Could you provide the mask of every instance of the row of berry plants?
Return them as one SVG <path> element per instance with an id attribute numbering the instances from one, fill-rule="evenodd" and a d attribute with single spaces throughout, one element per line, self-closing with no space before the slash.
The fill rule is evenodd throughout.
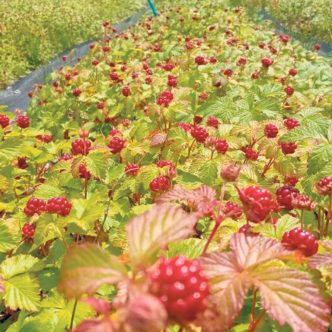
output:
<path id="1" fill-rule="evenodd" d="M 2 312 L 1 319 L 6 329 L 33 331 L 43 328 L 54 331 L 186 331 L 271 330 L 284 331 L 284 324 L 294 331 L 324 332 L 330 324 L 331 296 L 332 247 L 330 222 L 332 217 L 332 125 L 330 111 L 332 96 L 332 70 L 325 59 L 303 49 L 297 42 L 250 21 L 244 8 L 227 6 L 224 1 L 204 1 L 186 0 L 179 7 L 176 3 L 164 4 L 157 18 L 148 17 L 137 26 L 124 33 L 91 45 L 89 54 L 74 67 L 65 67 L 53 74 L 48 84 L 37 86 L 31 91 L 31 106 L 25 115 L 18 109 L 14 115 L 1 112 L 0 173 L 1 217 L 0 232 Z"/>

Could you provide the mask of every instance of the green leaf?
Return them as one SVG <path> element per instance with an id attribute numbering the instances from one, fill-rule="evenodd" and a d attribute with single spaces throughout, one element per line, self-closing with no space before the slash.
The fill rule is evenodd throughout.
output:
<path id="1" fill-rule="evenodd" d="M 17 244 L 16 238 L 9 232 L 9 229 L 5 222 L 5 221 L 0 220 L 0 253 L 5 253 L 9 250 L 13 249 Z"/>
<path id="2" fill-rule="evenodd" d="M 203 166 L 200 170 L 199 172 L 199 176 L 203 183 L 208 185 L 212 185 L 215 183 L 216 179 L 218 176 L 218 168 L 219 164 L 217 160 L 209 160 L 205 162 Z"/>
<path id="3" fill-rule="evenodd" d="M 60 279 L 58 289 L 64 293 L 67 298 L 78 298 L 84 294 L 93 294 L 101 285 L 111 283 L 116 283 L 122 280 L 126 276 L 126 271 L 122 264 L 113 256 L 98 246 L 91 244 L 86 244 L 82 245 L 76 245 L 70 248 L 62 263 Z"/>
<path id="4" fill-rule="evenodd" d="M 167 257 L 174 257 L 179 255 L 183 255 L 187 257 L 187 258 L 194 259 L 200 256 L 203 251 L 204 246 L 205 244 L 205 240 L 197 239 L 191 238 L 193 239 L 188 239 L 171 243 L 168 248 L 167 255 Z"/>
<path id="5" fill-rule="evenodd" d="M 106 175 L 107 166 L 106 161 L 107 161 L 106 157 L 107 157 L 105 153 L 103 152 L 95 151 L 91 151 L 86 158 L 86 163 L 88 171 L 94 176 L 98 178 L 102 178 L 103 179 Z"/>
<path id="6" fill-rule="evenodd" d="M 64 191 L 58 187 L 46 184 L 41 184 L 43 185 L 39 186 L 35 192 L 34 196 L 37 198 L 43 199 L 46 200 L 53 197 L 59 197 L 64 195 Z"/>
<path id="7" fill-rule="evenodd" d="M 139 265 L 149 262 L 160 248 L 174 241 L 187 238 L 190 235 L 194 233 L 194 226 L 197 221 L 197 217 L 193 214 L 188 214 L 178 207 L 169 204 L 155 205 L 151 210 L 143 214 L 132 219 L 127 226 L 128 240 L 130 257 L 135 265 Z"/>
<path id="8" fill-rule="evenodd" d="M 15 256 L 8 258 L 0 265 L 2 274 L 5 279 L 9 279 L 17 275 L 22 274 L 28 272 L 30 272 L 32 268 L 35 264 L 39 262 L 38 258 L 28 255 L 17 255 L 19 256 Z"/>
<path id="9" fill-rule="evenodd" d="M 25 274 L 23 275 L 15 276 L 9 279 L 4 282 L 5 292 L 4 299 L 5 305 L 9 307 L 13 310 L 18 310 L 16 309 L 31 311 L 37 311 L 40 305 L 39 286 L 36 280 L 31 278 L 29 275 Z"/>

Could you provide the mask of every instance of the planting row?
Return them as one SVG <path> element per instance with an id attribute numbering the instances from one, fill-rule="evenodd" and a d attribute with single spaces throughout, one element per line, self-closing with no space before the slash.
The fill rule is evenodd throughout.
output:
<path id="1" fill-rule="evenodd" d="M 162 6 L 158 18 L 148 17 L 136 27 L 115 37 L 91 44 L 89 54 L 74 67 L 64 67 L 50 77 L 48 84 L 31 89 L 31 106 L 26 115 L 17 110 L 15 115 L 3 113 L 0 117 L 0 166 L 1 222 L 0 243 L 3 302 L 2 319 L 6 328 L 34 331 L 41 327 L 56 331 L 72 330 L 79 331 L 193 331 L 263 330 L 326 331 L 330 323 L 331 289 L 329 280 L 332 264 L 331 220 L 332 216 L 332 126 L 330 108 L 332 97 L 332 71 L 327 61 L 313 52 L 308 52 L 286 35 L 279 35 L 251 21 L 243 8 L 229 6 L 223 1 L 202 1 L 187 0 L 178 5 L 173 1 Z"/>
<path id="2" fill-rule="evenodd" d="M 102 0 L 98 1 L 87 0 L 76 2 L 66 0 L 58 1 L 34 1 L 24 2 L 15 0 L 13 1 L 1 1 L 0 8 L 0 90 L 38 66 L 45 63 L 58 54 L 69 49 L 74 45 L 109 32 L 108 26 L 101 29 L 102 21 L 117 22 L 121 19 L 128 17 L 136 10 L 146 3 L 140 0 L 131 0 L 127 2 L 125 8 L 122 2 L 117 0 L 109 1 Z"/>

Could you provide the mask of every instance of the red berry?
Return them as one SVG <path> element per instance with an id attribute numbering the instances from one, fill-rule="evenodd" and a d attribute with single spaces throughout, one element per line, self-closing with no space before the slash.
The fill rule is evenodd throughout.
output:
<path id="1" fill-rule="evenodd" d="M 223 73 L 224 73 L 225 76 L 230 77 L 233 75 L 233 70 L 229 68 L 228 68 L 226 69 L 225 69 Z"/>
<path id="2" fill-rule="evenodd" d="M 209 62 L 213 64 L 217 63 L 218 59 L 215 57 L 213 56 L 209 58 Z"/>
<path id="3" fill-rule="evenodd" d="M 244 57 L 240 57 L 237 62 L 237 66 L 243 66 L 247 63 L 247 59 Z"/>
<path id="4" fill-rule="evenodd" d="M 259 153 L 251 148 L 245 148 L 245 157 L 247 160 L 251 160 L 256 161 L 258 159 L 259 155 Z"/>
<path id="5" fill-rule="evenodd" d="M 179 122 L 181 123 L 178 123 L 178 127 L 182 129 L 187 132 L 189 132 L 191 130 L 192 126 L 191 124 L 183 122 Z"/>
<path id="6" fill-rule="evenodd" d="M 125 146 L 125 140 L 119 137 L 115 136 L 114 138 L 113 136 L 109 142 L 108 146 L 113 154 L 119 153 Z"/>
<path id="7" fill-rule="evenodd" d="M 36 198 L 30 198 L 27 203 L 25 208 L 24 209 L 24 213 L 28 216 L 32 216 L 37 213 L 37 214 L 41 214 L 41 213 L 46 211 L 46 203 L 44 200 Z"/>
<path id="8" fill-rule="evenodd" d="M 293 203 L 292 205 L 293 197 L 293 196 L 298 194 L 299 192 L 297 189 L 291 186 L 286 185 L 279 188 L 276 193 L 276 197 L 277 201 L 281 207 L 286 209 L 289 210 L 293 209 Z"/>
<path id="9" fill-rule="evenodd" d="M 223 209 L 223 212 L 233 219 L 236 220 L 240 218 L 242 216 L 243 210 L 239 205 L 231 201 L 228 201 L 225 205 Z"/>
<path id="10" fill-rule="evenodd" d="M 210 292 L 209 289 L 208 280 L 205 276 L 201 267 L 197 260 L 190 260 L 182 256 L 178 256 L 171 259 L 162 258 L 159 263 L 150 274 L 151 285 L 150 290 L 152 294 L 159 298 L 165 307 L 171 320 L 181 323 L 192 321 L 201 313 L 206 309 L 206 299 Z"/>
<path id="11" fill-rule="evenodd" d="M 138 164 L 128 164 L 125 169 L 125 174 L 128 176 L 136 176 L 138 174 L 140 167 Z"/>
<path id="12" fill-rule="evenodd" d="M 246 215 L 248 220 L 257 223 L 264 221 L 268 217 L 271 212 L 277 210 L 278 206 L 271 193 L 269 190 L 262 188 L 258 186 L 250 186 L 242 190 L 238 189 L 239 197 L 243 204 L 244 211 Z"/>
<path id="13" fill-rule="evenodd" d="M 53 213 L 57 214 L 61 216 L 65 216 L 69 215 L 72 207 L 72 204 L 68 201 L 66 197 L 57 197 L 53 198 L 50 198 L 47 202 L 46 209 L 48 213 Z"/>
<path id="14" fill-rule="evenodd" d="M 93 67 L 94 66 L 97 66 L 99 63 L 100 62 L 96 59 L 95 58 L 92 62 Z"/>
<path id="15" fill-rule="evenodd" d="M 191 134 L 194 139 L 198 142 L 203 144 L 209 135 L 207 131 L 204 127 L 200 126 L 193 126 L 191 130 Z"/>
<path id="16" fill-rule="evenodd" d="M 266 137 L 271 138 L 275 138 L 278 134 L 278 127 L 273 124 L 269 123 L 271 124 L 267 124 L 264 129 L 264 134 L 265 132 Z"/>
<path id="17" fill-rule="evenodd" d="M 71 144 L 72 146 L 72 154 L 75 155 L 81 154 L 83 155 L 87 155 L 91 149 L 92 145 L 92 142 L 89 140 L 84 139 L 80 138 L 81 139 L 77 139 Z"/>
<path id="18" fill-rule="evenodd" d="M 171 87 L 177 87 L 177 81 L 176 77 L 175 77 L 171 75 L 169 75 L 168 78 L 168 86 Z"/>
<path id="19" fill-rule="evenodd" d="M 6 128 L 9 125 L 10 121 L 9 117 L 5 115 L 1 114 L 0 115 L 0 125 L 2 128 Z"/>
<path id="20" fill-rule="evenodd" d="M 318 43 L 314 45 L 314 49 L 317 51 L 319 51 L 321 48 L 320 43 L 319 45 Z"/>
<path id="21" fill-rule="evenodd" d="M 77 88 L 78 89 L 74 89 L 73 92 L 72 90 L 73 96 L 77 97 L 81 95 L 82 91 L 81 90 Z"/>
<path id="22" fill-rule="evenodd" d="M 272 65 L 274 61 L 272 59 L 265 57 L 261 59 L 261 64 L 262 62 L 263 67 L 267 68 L 271 66 Z"/>
<path id="23" fill-rule="evenodd" d="M 18 115 L 16 119 L 16 122 L 19 127 L 23 129 L 29 127 L 30 125 L 30 120 L 28 116 L 24 115 Z"/>
<path id="24" fill-rule="evenodd" d="M 288 96 L 292 96 L 295 90 L 294 89 L 292 86 L 287 86 L 287 88 L 286 86 L 284 90 L 285 92 Z"/>
<path id="25" fill-rule="evenodd" d="M 207 100 L 209 96 L 208 93 L 204 92 L 199 95 L 199 99 L 202 101 Z"/>
<path id="26" fill-rule="evenodd" d="M 299 193 L 297 194 L 292 195 L 292 204 L 294 209 L 306 210 L 310 211 L 314 209 L 316 206 L 316 202 L 312 200 L 306 195 L 300 194 Z"/>
<path id="27" fill-rule="evenodd" d="M 332 176 L 326 176 L 317 182 L 315 186 L 317 190 L 320 195 L 332 195 Z"/>
<path id="28" fill-rule="evenodd" d="M 27 157 L 18 157 L 17 162 L 17 164 L 18 168 L 23 169 L 24 169 L 28 168 Z"/>
<path id="29" fill-rule="evenodd" d="M 308 257 L 316 254 L 318 250 L 318 243 L 313 234 L 300 228 L 296 228 L 292 230 L 283 234 L 282 243 L 288 250 L 298 250 L 303 253 L 306 257 Z"/>
<path id="30" fill-rule="evenodd" d="M 299 126 L 300 126 L 300 124 L 298 120 L 292 118 L 288 118 L 284 120 L 284 124 L 287 129 L 290 130 L 291 130 Z"/>
<path id="31" fill-rule="evenodd" d="M 60 156 L 59 160 L 63 161 L 67 161 L 72 159 L 74 157 L 70 154 L 64 154 Z"/>
<path id="32" fill-rule="evenodd" d="M 91 174 L 87 169 L 86 165 L 84 163 L 80 163 L 78 168 L 79 176 L 80 178 L 88 180 L 91 178 Z"/>
<path id="33" fill-rule="evenodd" d="M 33 239 L 35 232 L 36 226 L 34 224 L 26 223 L 25 223 L 22 228 L 22 236 L 25 242 L 31 242 Z"/>
<path id="34" fill-rule="evenodd" d="M 220 123 L 218 119 L 217 118 L 213 116 L 209 116 L 207 120 L 207 126 L 213 127 L 217 129 L 219 127 L 219 123 Z"/>
<path id="35" fill-rule="evenodd" d="M 219 139 L 215 140 L 214 144 L 215 148 L 218 153 L 224 154 L 228 151 L 229 145 L 227 141 L 222 139 Z"/>
<path id="36" fill-rule="evenodd" d="M 103 102 L 98 102 L 97 104 L 97 108 L 100 109 L 104 109 L 105 107 L 105 103 Z"/>
<path id="37" fill-rule="evenodd" d="M 131 91 L 129 87 L 128 86 L 124 86 L 126 87 L 123 87 L 122 92 L 123 96 L 127 97 L 131 95 Z"/>
<path id="38" fill-rule="evenodd" d="M 286 176 L 285 179 L 285 183 L 291 186 L 295 186 L 298 183 L 299 179 L 295 176 Z"/>
<path id="39" fill-rule="evenodd" d="M 286 155 L 288 154 L 292 154 L 296 151 L 297 147 L 297 144 L 292 142 L 287 142 L 289 143 L 283 143 L 279 144 L 281 145 L 282 152 Z"/>
<path id="40" fill-rule="evenodd" d="M 289 75 L 294 76 L 298 75 L 297 74 L 297 70 L 295 68 L 291 68 L 289 71 Z"/>
<path id="41" fill-rule="evenodd" d="M 163 91 L 157 100 L 157 103 L 158 105 L 167 107 L 172 101 L 174 97 L 172 93 L 173 92 L 168 91 Z"/>
<path id="42" fill-rule="evenodd" d="M 208 63 L 206 59 L 204 58 L 206 57 L 201 56 L 197 56 L 195 59 L 195 63 L 198 65 L 206 65 Z"/>
<path id="43" fill-rule="evenodd" d="M 251 78 L 255 80 L 258 79 L 260 74 L 258 74 L 260 73 L 256 71 L 251 74 Z"/>
<path id="44" fill-rule="evenodd" d="M 280 41 L 284 42 L 282 43 L 287 43 L 289 40 L 289 36 L 284 34 L 283 34 L 279 36 Z"/>
<path id="45" fill-rule="evenodd" d="M 163 192 L 168 191 L 171 187 L 171 182 L 168 176 L 160 176 L 152 180 L 149 186 L 151 191 L 154 192 Z"/>
<path id="46" fill-rule="evenodd" d="M 41 141 L 47 143 L 51 142 L 53 138 L 54 137 L 50 134 L 45 134 L 43 135 L 37 135 L 36 138 Z"/>
<path id="47" fill-rule="evenodd" d="M 202 122 L 203 118 L 203 117 L 199 115 L 195 115 L 193 121 L 195 125 L 196 125 Z"/>
<path id="48" fill-rule="evenodd" d="M 117 72 L 112 72 L 110 75 L 110 79 L 115 82 L 119 82 L 120 81 L 120 77 Z"/>

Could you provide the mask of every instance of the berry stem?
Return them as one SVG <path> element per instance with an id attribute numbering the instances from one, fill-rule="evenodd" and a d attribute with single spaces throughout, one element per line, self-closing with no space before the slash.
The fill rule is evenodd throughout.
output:
<path id="1" fill-rule="evenodd" d="M 186 158 L 187 160 L 190 156 L 195 143 L 195 140 L 193 140 L 193 141 L 189 147 L 188 150 L 187 158 Z"/>
<path id="2" fill-rule="evenodd" d="M 258 289 L 254 288 L 253 293 L 253 298 L 251 310 L 251 322 L 254 322 L 256 313 L 256 304 L 257 290 Z"/>
<path id="3" fill-rule="evenodd" d="M 248 329 L 248 332 L 254 332 L 256 329 L 258 325 L 264 316 L 266 312 L 266 310 L 262 310 L 258 316 L 250 325 Z"/>
<path id="4" fill-rule="evenodd" d="M 209 246 L 217 231 L 221 223 L 221 219 L 217 218 L 214 218 L 215 222 L 214 228 L 213 229 L 207 241 L 203 250 L 202 254 L 205 254 Z"/>
<path id="5" fill-rule="evenodd" d="M 261 174 L 261 177 L 265 177 L 264 176 L 269 169 L 270 169 L 273 164 L 274 160 L 274 158 L 271 158 L 266 165 L 265 165 L 263 170 Z"/>
<path id="6" fill-rule="evenodd" d="M 329 233 L 329 223 L 332 217 L 332 194 L 330 194 L 329 197 L 329 201 L 328 212 L 325 228 L 325 237 L 328 237 Z"/>
<path id="7" fill-rule="evenodd" d="M 72 312 L 70 324 L 69 331 L 72 331 L 73 328 L 75 315 L 78 301 L 77 298 L 74 303 L 73 309 Z"/>

